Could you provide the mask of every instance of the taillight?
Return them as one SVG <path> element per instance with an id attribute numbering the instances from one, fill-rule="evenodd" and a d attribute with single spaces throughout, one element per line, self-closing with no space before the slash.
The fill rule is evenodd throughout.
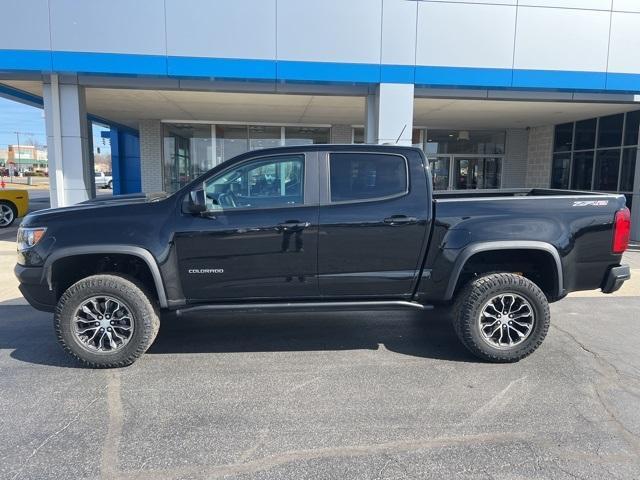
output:
<path id="1" fill-rule="evenodd" d="M 615 215 L 613 240 L 612 251 L 615 254 L 621 254 L 625 252 L 628 246 L 630 238 L 631 222 L 629 209 L 625 207 L 621 210 L 617 211 Z"/>

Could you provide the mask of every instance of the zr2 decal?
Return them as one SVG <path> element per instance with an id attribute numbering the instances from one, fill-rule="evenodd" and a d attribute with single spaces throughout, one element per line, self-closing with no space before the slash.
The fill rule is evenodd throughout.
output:
<path id="1" fill-rule="evenodd" d="M 572 206 L 574 207 L 593 206 L 607 206 L 609 202 L 608 200 L 593 200 L 589 201 L 574 201 Z"/>

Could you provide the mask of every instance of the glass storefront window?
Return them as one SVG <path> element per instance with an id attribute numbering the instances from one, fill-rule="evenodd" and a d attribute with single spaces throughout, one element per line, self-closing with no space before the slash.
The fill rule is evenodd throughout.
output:
<path id="1" fill-rule="evenodd" d="M 571 188 L 579 190 L 591 190 L 592 186 L 593 163 L 594 151 L 589 151 L 587 152 L 578 152 L 574 153 L 572 172 Z"/>
<path id="2" fill-rule="evenodd" d="M 595 141 L 597 122 L 597 118 L 590 119 L 576 122 L 575 131 L 575 135 L 574 150 L 580 150 L 593 149 L 595 145 Z"/>
<path id="3" fill-rule="evenodd" d="M 242 125 L 171 123 L 165 123 L 163 127 L 163 143 L 164 187 L 167 192 L 173 192 L 212 168 L 216 165 L 248 151 L 287 145 L 304 145 L 330 142 L 330 127 L 250 125 Z"/>
<path id="4" fill-rule="evenodd" d="M 624 114 L 617 114 L 604 117 L 601 117 L 598 128 L 598 143 L 597 147 L 600 148 L 619 147 L 622 143 L 622 138 L 624 119 Z"/>
<path id="5" fill-rule="evenodd" d="M 456 154 L 487 154 L 500 155 L 504 154 L 506 133 L 501 131 L 434 130 L 430 128 L 427 132 L 427 145 L 426 149 L 428 154 L 443 154 L 447 153 Z"/>
<path id="6" fill-rule="evenodd" d="M 567 124 L 557 125 L 555 129 L 554 152 L 564 152 L 572 150 L 573 141 L 573 137 L 574 123 L 565 123 Z"/>
<path id="7" fill-rule="evenodd" d="M 571 156 L 571 153 L 560 153 L 553 156 L 552 173 L 551 188 L 558 189 L 569 189 L 569 180 Z"/>
<path id="8" fill-rule="evenodd" d="M 628 112 L 626 115 L 626 120 L 624 140 L 624 146 L 638 145 L 638 137 L 640 129 L 640 111 L 635 111 L 633 112 Z"/>
<path id="9" fill-rule="evenodd" d="M 419 128 L 412 129 L 412 146 L 418 148 L 423 149 L 423 135 L 424 130 Z M 354 127 L 353 130 L 353 144 L 365 144 L 365 129 L 362 127 Z"/>
<path id="10" fill-rule="evenodd" d="M 175 124 L 171 125 L 166 124 L 164 128 L 163 141 L 163 157 L 165 169 L 164 184 L 166 191 L 172 192 L 204 173 L 214 166 L 214 163 L 210 125 Z"/>
<path id="11" fill-rule="evenodd" d="M 249 146 L 247 126 L 239 125 L 216 125 L 215 129 L 216 135 L 216 148 L 217 164 L 230 159 L 249 150 Z"/>
<path id="12" fill-rule="evenodd" d="M 622 165 L 619 190 L 622 192 L 632 192 L 633 190 L 634 178 L 638 152 L 638 148 L 624 148 L 622 156 Z"/>
<path id="13" fill-rule="evenodd" d="M 633 186 L 640 127 L 640 110 L 611 115 L 558 125 L 555 127 L 551 182 L 551 188 L 568 188 L 584 190 L 596 190 L 625 193 L 631 193 Z M 573 130 L 574 138 L 573 144 L 569 142 Z"/>
<path id="14" fill-rule="evenodd" d="M 249 150 L 254 150 L 277 147 L 282 145 L 281 132 L 281 128 L 277 126 L 248 126 L 249 144 Z"/>
<path id="15" fill-rule="evenodd" d="M 596 157 L 596 163 L 594 180 L 594 184 L 593 188 L 596 190 L 611 191 L 616 191 L 618 187 L 618 178 L 621 152 L 618 148 L 613 150 L 606 150 L 598 151 Z"/>
<path id="16" fill-rule="evenodd" d="M 285 145 L 288 146 L 302 145 L 319 144 L 324 144 L 329 143 L 330 137 L 330 129 L 325 127 L 306 127 L 285 127 Z"/>

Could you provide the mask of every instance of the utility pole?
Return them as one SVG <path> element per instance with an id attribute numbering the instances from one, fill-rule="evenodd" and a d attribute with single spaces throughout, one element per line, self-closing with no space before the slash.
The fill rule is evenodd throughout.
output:
<path id="1" fill-rule="evenodd" d="M 19 133 L 21 132 L 15 131 L 15 133 L 17 137 L 17 152 L 14 152 L 14 161 L 17 157 L 17 161 L 16 165 L 20 165 L 20 138 Z"/>

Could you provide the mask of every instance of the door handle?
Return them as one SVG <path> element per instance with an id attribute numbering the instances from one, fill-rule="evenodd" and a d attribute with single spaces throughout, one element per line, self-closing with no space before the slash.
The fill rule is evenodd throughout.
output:
<path id="1" fill-rule="evenodd" d="M 414 224 L 418 222 L 418 219 L 415 217 L 411 217 L 404 215 L 393 215 L 384 219 L 384 223 L 392 226 L 401 225 Z"/>
<path id="2" fill-rule="evenodd" d="M 300 230 L 307 228 L 311 226 L 311 222 L 302 222 L 295 220 L 293 221 L 288 221 L 281 223 L 277 225 L 277 229 L 281 231 Z"/>

